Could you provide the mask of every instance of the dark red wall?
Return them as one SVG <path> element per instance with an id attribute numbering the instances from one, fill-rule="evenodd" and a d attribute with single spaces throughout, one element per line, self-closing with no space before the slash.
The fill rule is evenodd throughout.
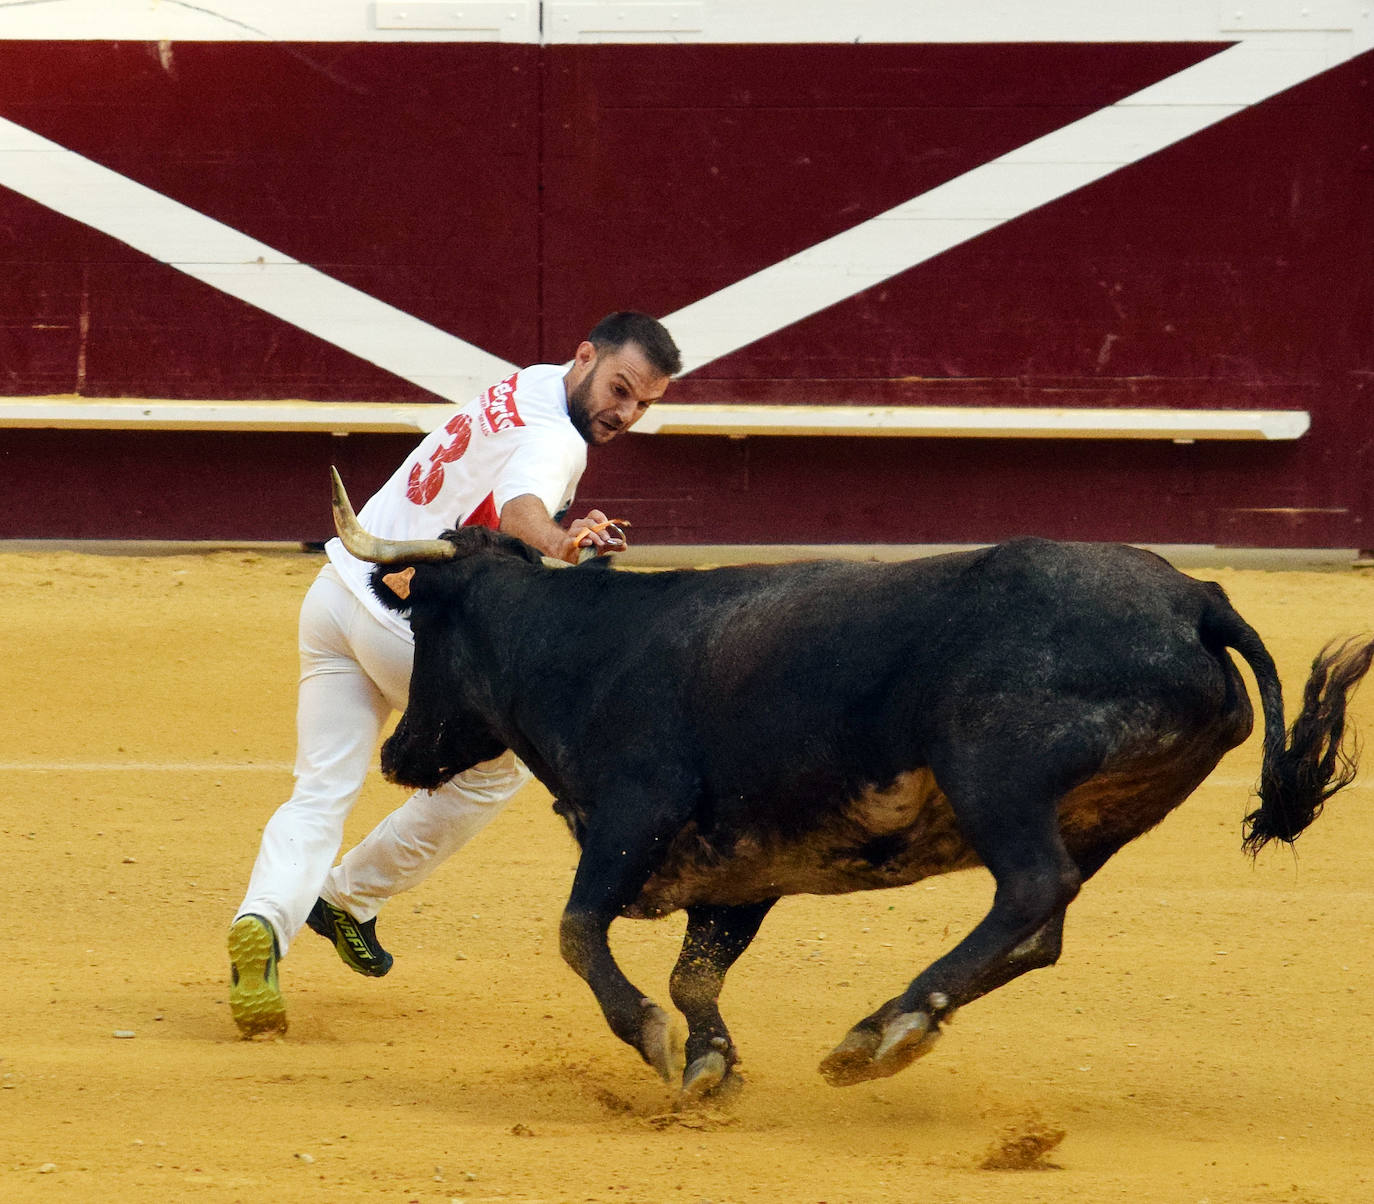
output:
<path id="1" fill-rule="evenodd" d="M 602 312 L 628 305 L 664 314 L 1214 53 L 1216 45 L 591 46 L 178 44 L 172 73 L 148 45 L 0 42 L 0 114 L 514 362 L 561 358 Z M 1248 444 L 630 436 L 594 455 L 581 500 L 621 510 L 649 542 L 967 542 L 1023 533 L 1158 542 L 1368 547 L 1374 514 L 1369 386 L 1374 366 L 1374 113 L 1369 54 L 703 368 L 673 386 L 677 401 L 1308 408 L 1313 429 L 1297 443 Z M 423 390 L 0 187 L 0 393 L 207 398 L 422 400 Z M 410 442 L 396 438 L 0 430 L 0 537 L 318 539 L 328 532 L 323 466 L 337 461 L 367 488 L 382 480 Z M 217 503 L 203 501 L 206 479 L 221 486 Z"/>
<path id="2" fill-rule="evenodd" d="M 0 42 L 0 115 L 435 325 L 518 362 L 537 349 L 539 277 L 538 47 L 515 45 L 178 43 L 173 71 L 163 68 L 156 47 L 138 44 Z M 418 400 L 424 391 L 117 242 L 0 188 L 0 301 L 4 334 L 0 347 L 0 390 L 14 395 L 77 392 L 90 396 Z M 30 319 L 39 315 L 60 329 L 37 336 Z M 86 311 L 85 378 L 79 378 L 83 305 Z"/>

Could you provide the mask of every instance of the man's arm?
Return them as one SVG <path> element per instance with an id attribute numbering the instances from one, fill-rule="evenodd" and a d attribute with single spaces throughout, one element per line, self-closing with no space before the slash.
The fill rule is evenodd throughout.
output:
<path id="1" fill-rule="evenodd" d="M 606 516 L 598 510 L 591 510 L 585 518 L 574 520 L 566 531 L 552 520 L 543 502 L 533 494 L 522 494 L 505 503 L 500 516 L 500 530 L 521 539 L 547 556 L 576 564 L 581 547 L 594 547 L 598 555 L 623 550 L 626 544 L 608 533 L 591 529 L 594 524 L 606 522 Z"/>

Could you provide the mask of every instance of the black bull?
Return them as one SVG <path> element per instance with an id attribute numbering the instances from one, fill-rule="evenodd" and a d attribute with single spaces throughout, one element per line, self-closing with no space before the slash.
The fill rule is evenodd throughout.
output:
<path id="1" fill-rule="evenodd" d="M 1355 772 L 1343 742 L 1346 699 L 1370 666 L 1374 640 L 1329 647 L 1313 664 L 1301 713 L 1286 735 L 1280 686 L 1271 656 L 1219 586 L 1184 576 L 1152 554 L 1128 547 L 1028 540 L 898 564 L 822 562 L 653 573 L 620 572 L 600 562 L 555 570 L 519 540 L 474 527 L 419 545 L 418 563 L 403 602 L 375 577 L 384 601 L 409 610 L 417 647 L 407 710 L 382 752 L 382 769 L 393 782 L 428 789 L 510 747 L 551 791 L 582 849 L 561 929 L 562 955 L 592 989 L 612 1030 L 669 1080 L 674 1062 L 667 1014 L 624 977 L 606 942 L 611 920 L 687 909 L 686 933 L 669 992 L 688 1022 L 683 1092 L 691 1098 L 736 1085 L 736 1050 L 717 1005 L 724 978 L 780 895 L 894 887 L 981 863 L 996 880 L 992 909 L 963 939 L 852 1030 L 820 1067 L 837 1086 L 890 1075 L 927 1052 L 955 1009 L 1060 956 L 1064 911 L 1079 889 L 1115 852 L 1177 807 L 1252 729 L 1253 709 L 1228 647 L 1244 657 L 1257 681 L 1265 725 L 1259 807 L 1246 818 L 1245 845 L 1253 852 L 1274 838 L 1292 842 Z M 391 568 L 415 563 L 416 545 L 367 545 L 340 491 L 337 509 L 346 544 Z"/>

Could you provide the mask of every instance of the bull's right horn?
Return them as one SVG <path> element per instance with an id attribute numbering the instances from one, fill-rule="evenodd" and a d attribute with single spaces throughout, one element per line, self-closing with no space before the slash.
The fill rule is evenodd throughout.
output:
<path id="1" fill-rule="evenodd" d="M 366 531 L 359 523 L 336 468 L 331 465 L 332 494 L 332 506 L 336 530 L 345 549 L 358 559 L 381 565 L 427 563 L 447 561 L 455 558 L 457 550 L 453 544 L 443 539 L 398 541 L 382 539 Z"/>

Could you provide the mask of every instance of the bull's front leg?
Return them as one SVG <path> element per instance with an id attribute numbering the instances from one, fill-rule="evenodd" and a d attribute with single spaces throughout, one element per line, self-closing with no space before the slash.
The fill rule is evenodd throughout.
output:
<path id="1" fill-rule="evenodd" d="M 689 1033 L 685 1047 L 686 1060 L 680 1102 L 689 1103 L 730 1092 L 741 1084 L 735 1069 L 739 1056 L 717 1005 L 727 971 L 749 945 L 776 898 L 745 906 L 692 906 L 687 909 L 688 920 L 680 955 L 670 978 L 670 990 L 674 1002 L 688 1022 Z"/>
<path id="2" fill-rule="evenodd" d="M 609 923 L 637 898 L 682 822 L 671 808 L 651 804 L 641 797 L 602 801 L 588 825 L 570 897 L 560 923 L 560 947 L 565 961 L 588 983 L 613 1033 L 635 1049 L 668 1082 L 672 1082 L 680 1063 L 668 1014 L 627 979 L 608 948 Z"/>

